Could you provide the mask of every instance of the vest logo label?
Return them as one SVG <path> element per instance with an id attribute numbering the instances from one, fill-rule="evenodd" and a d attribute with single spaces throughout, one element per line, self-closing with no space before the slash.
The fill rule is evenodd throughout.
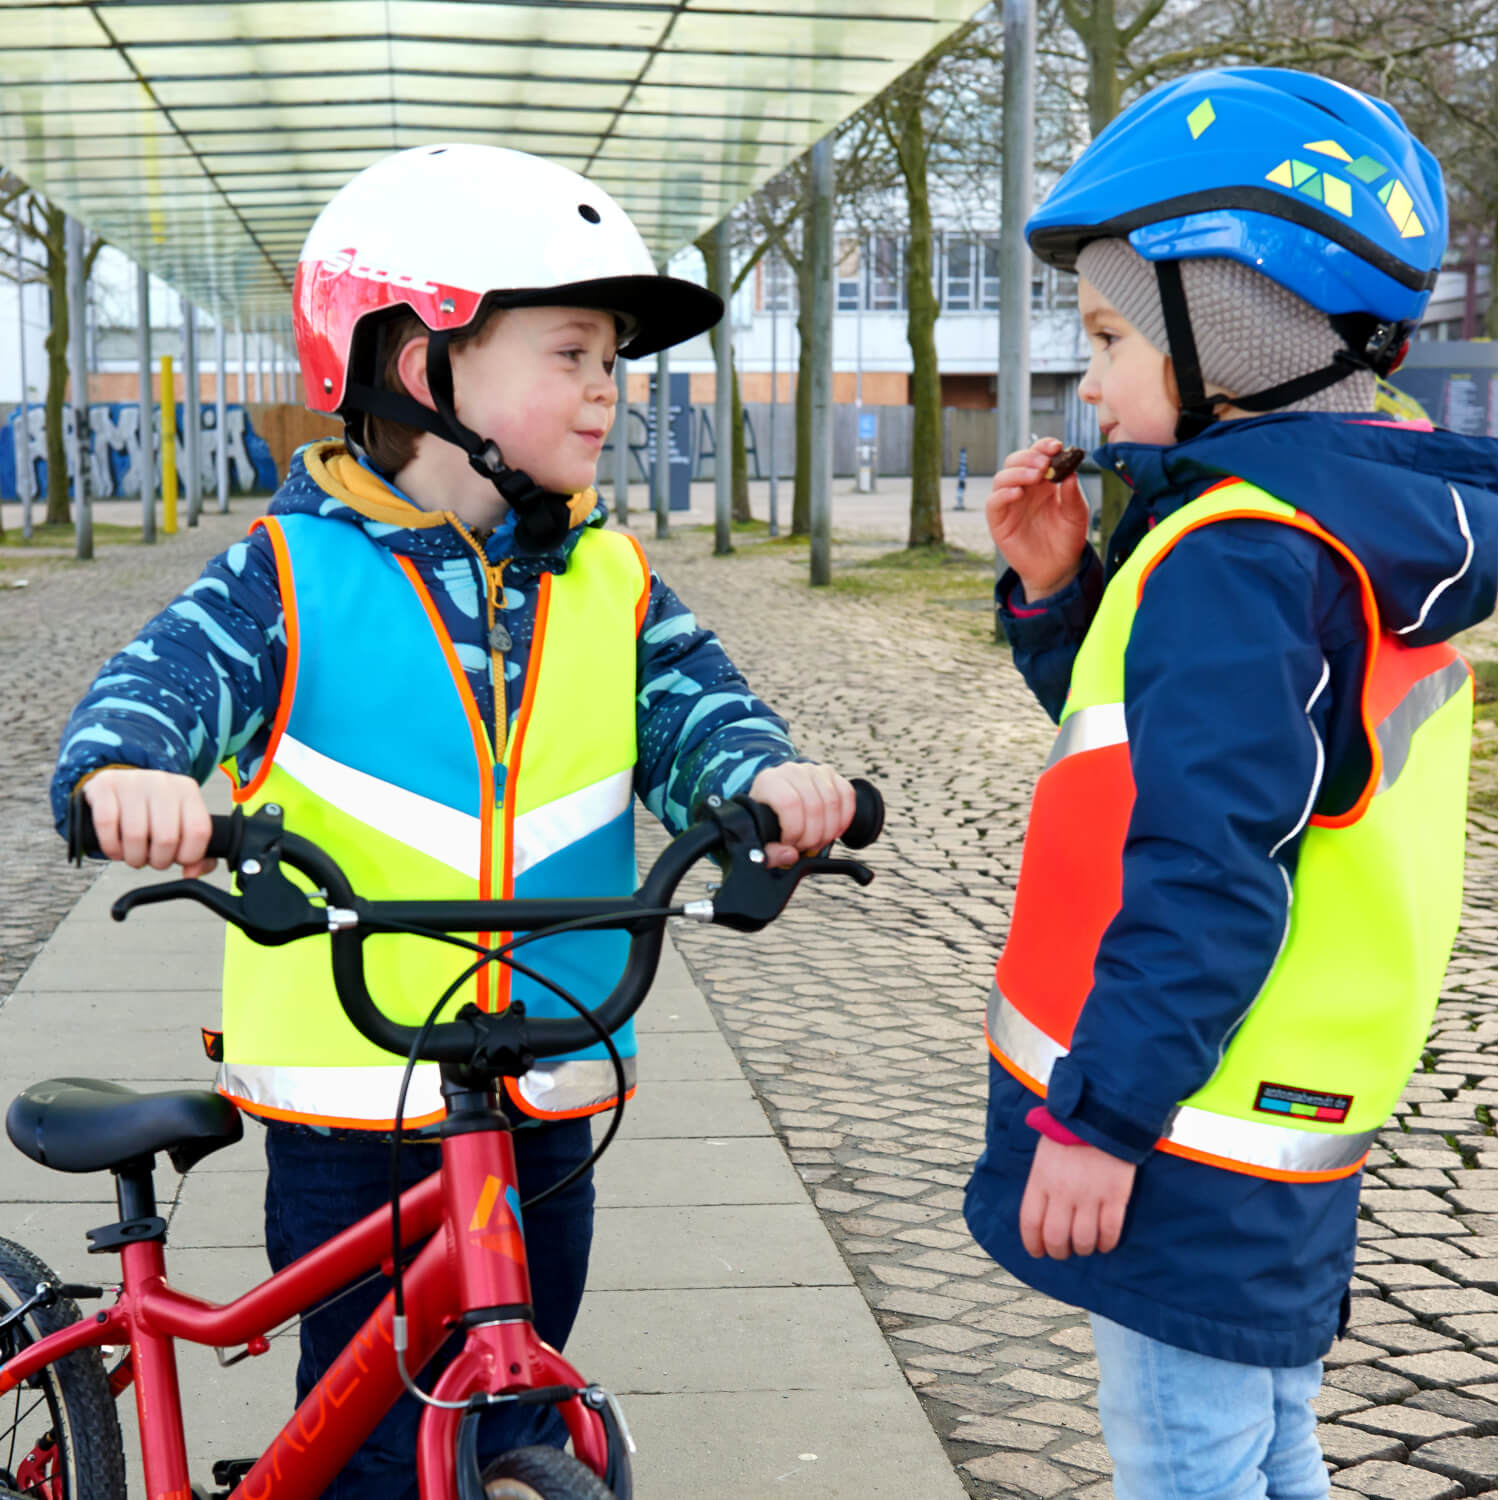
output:
<path id="1" fill-rule="evenodd" d="M 1259 1111 L 1325 1123 L 1341 1123 L 1346 1120 L 1353 1101 L 1353 1096 L 1323 1092 L 1262 1081 L 1253 1107 Z"/>

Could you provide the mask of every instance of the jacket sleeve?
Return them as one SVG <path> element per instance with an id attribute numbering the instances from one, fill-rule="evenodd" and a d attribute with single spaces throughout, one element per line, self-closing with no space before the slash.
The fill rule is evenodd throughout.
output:
<path id="1" fill-rule="evenodd" d="M 1348 683 L 1337 682 L 1328 661 L 1351 656 L 1330 642 L 1329 597 L 1340 629 L 1358 633 L 1358 606 L 1319 544 L 1283 526 L 1253 521 L 1220 523 L 1185 536 L 1148 580 L 1125 656 L 1125 708 L 1136 797 L 1124 848 L 1122 907 L 1102 937 L 1090 992 L 1067 1054 L 1052 1071 L 1047 1102 L 1053 1117 L 1090 1143 L 1134 1161 L 1146 1158 L 1175 1105 L 1206 1082 L 1275 964 L 1287 933 L 1299 841 L 1323 781 L 1330 720 L 1347 718 Z"/>
<path id="2" fill-rule="evenodd" d="M 747 791 L 759 770 L 797 758 L 785 724 L 753 694 L 715 636 L 699 626 L 694 616 L 652 571 L 650 598 L 638 638 L 636 791 L 647 808 L 675 833 L 690 825 L 693 811 L 709 794 L 731 796 Z"/>
<path id="3" fill-rule="evenodd" d="M 273 552 L 262 531 L 257 531 L 209 562 L 201 576 L 107 663 L 73 711 L 64 730 L 51 792 L 55 823 L 63 831 L 70 794 L 83 777 L 110 764 L 187 773 L 203 784 L 217 765 L 267 732 L 275 716 L 286 658 L 285 630 Z"/>
<path id="4" fill-rule="evenodd" d="M 1013 653 L 1015 665 L 1055 723 L 1060 718 L 1070 684 L 1073 662 L 1098 608 L 1104 587 L 1103 568 L 1096 553 L 1086 544 L 1079 574 L 1058 593 L 1029 603 L 1024 600 L 1018 575 L 1009 568 L 996 585 L 996 608 Z"/>

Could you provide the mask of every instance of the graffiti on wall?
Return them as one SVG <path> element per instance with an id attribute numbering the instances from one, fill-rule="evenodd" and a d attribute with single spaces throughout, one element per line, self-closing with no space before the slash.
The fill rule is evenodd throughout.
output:
<path id="1" fill-rule="evenodd" d="M 89 466 L 88 491 L 93 497 L 126 498 L 141 494 L 138 465 L 140 417 L 139 403 L 95 403 L 88 410 Z M 23 411 L 15 407 L 0 429 L 0 499 L 45 498 L 47 488 L 45 406 L 33 403 L 25 411 L 30 472 L 17 473 L 17 430 Z M 256 432 L 244 405 L 226 406 L 225 432 L 230 492 L 275 491 L 278 475 L 268 445 Z M 199 490 L 203 495 L 216 491 L 218 441 L 216 405 L 206 404 L 200 408 L 202 439 L 199 445 Z M 73 407 L 64 406 L 64 447 L 68 461 L 70 495 L 74 484 L 77 451 Z M 176 404 L 176 461 L 180 492 L 185 492 L 187 455 L 184 439 L 184 404 Z M 161 408 L 152 408 L 152 441 L 158 471 L 160 464 Z"/>

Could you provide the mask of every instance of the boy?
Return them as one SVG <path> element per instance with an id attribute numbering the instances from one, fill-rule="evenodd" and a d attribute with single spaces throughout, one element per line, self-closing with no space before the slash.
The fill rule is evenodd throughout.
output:
<path id="1" fill-rule="evenodd" d="M 851 787 L 828 768 L 796 762 L 784 725 L 752 695 L 716 641 L 651 573 L 631 536 L 606 531 L 590 484 L 616 405 L 615 346 L 637 358 L 708 329 L 723 306 L 701 287 L 659 276 L 631 222 L 606 194 L 569 170 L 521 153 L 473 144 L 404 151 L 370 166 L 333 197 L 307 237 L 294 290 L 298 349 L 311 406 L 343 415 L 347 440 L 304 447 L 264 518 L 106 667 L 67 725 L 52 793 L 59 823 L 80 787 L 109 857 L 202 874 L 208 819 L 199 787 L 215 766 L 234 761 L 237 802 L 282 804 L 289 826 L 325 846 L 371 898 L 627 894 L 635 888 L 631 791 L 675 831 L 707 795 L 748 792 L 777 810 L 785 839 L 767 852 L 780 865 L 840 834 L 854 811 Z M 388 1200 L 389 1131 L 403 1061 L 366 1044 L 341 1015 L 320 944 L 261 949 L 230 933 L 218 1088 L 267 1124 L 267 1245 L 277 1270 Z M 523 1199 L 549 1188 L 590 1154 L 590 1116 L 614 1103 L 615 1074 L 601 1046 L 507 1081 Z M 587 1174 L 525 1215 L 538 1332 L 563 1345 L 582 1297 L 592 1226 L 593 1183 Z M 404 1398 L 326 1493 L 333 1497 L 413 1496 L 417 1403 Z M 414 1026 L 469 959 L 438 943 L 382 938 L 384 983 L 376 992 L 396 1019 Z M 588 1005 L 606 996 L 624 965 L 623 934 L 582 933 L 537 944 L 529 961 Z M 302 1323 L 299 1401 L 385 1293 L 384 1284 L 358 1289 Z M 538 1015 L 568 1014 L 546 988 L 492 964 L 459 996 L 493 1009 L 520 998 Z M 485 1429 L 489 1451 L 567 1438 L 554 1411 L 538 1408 Z M 404 1121 L 416 1129 L 442 1117 L 435 1067 L 415 1075 Z M 437 1145 L 403 1151 L 408 1182 L 436 1169 Z M 629 1026 L 614 1038 L 633 1081 L 635 1042 Z"/>
<path id="2" fill-rule="evenodd" d="M 1135 490 L 1102 565 L 1085 543 L 1087 512 L 1075 479 L 1045 481 L 1060 444 L 1047 438 L 1006 458 L 987 505 L 992 535 L 1011 567 L 996 593 L 1018 666 L 1062 731 L 1036 789 L 1010 930 L 987 1015 L 991 1084 L 986 1146 L 969 1186 L 965 1214 L 978 1242 L 1029 1285 L 1090 1310 L 1100 1369 L 1099 1409 L 1120 1500 L 1311 1500 L 1329 1489 L 1311 1410 L 1325 1352 L 1346 1323 L 1361 1164 L 1422 1048 L 1459 915 L 1471 679 L 1445 640 L 1495 608 L 1495 444 L 1376 418 L 1373 377 L 1393 367 L 1422 311 L 1442 256 L 1446 218 L 1439 166 L 1386 105 L 1329 82 L 1278 69 L 1231 69 L 1198 74 L 1153 91 L 1096 138 L 1027 226 L 1036 253 L 1080 275 L 1080 310 L 1093 354 L 1079 394 L 1097 409 L 1107 463 Z"/>

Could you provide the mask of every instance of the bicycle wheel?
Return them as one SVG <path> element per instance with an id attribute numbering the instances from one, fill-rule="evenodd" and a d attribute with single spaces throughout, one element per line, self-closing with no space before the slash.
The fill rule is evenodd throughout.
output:
<path id="1" fill-rule="evenodd" d="M 483 1483 L 486 1500 L 615 1500 L 613 1493 L 590 1469 L 562 1450 L 544 1446 L 533 1446 L 512 1450 L 490 1463 L 483 1472 Z"/>
<path id="2" fill-rule="evenodd" d="M 117 1414 L 100 1350 L 87 1347 L 41 1370 L 0 1401 L 0 1496 L 24 1496 L 31 1500 L 125 1500 L 125 1466 Z M 0 1238 L 0 1316 L 29 1299 L 40 1282 L 61 1280 L 24 1247 Z M 50 1306 L 38 1308 L 0 1332 L 0 1362 L 54 1330 L 80 1320 L 81 1312 L 71 1299 L 60 1298 Z"/>

